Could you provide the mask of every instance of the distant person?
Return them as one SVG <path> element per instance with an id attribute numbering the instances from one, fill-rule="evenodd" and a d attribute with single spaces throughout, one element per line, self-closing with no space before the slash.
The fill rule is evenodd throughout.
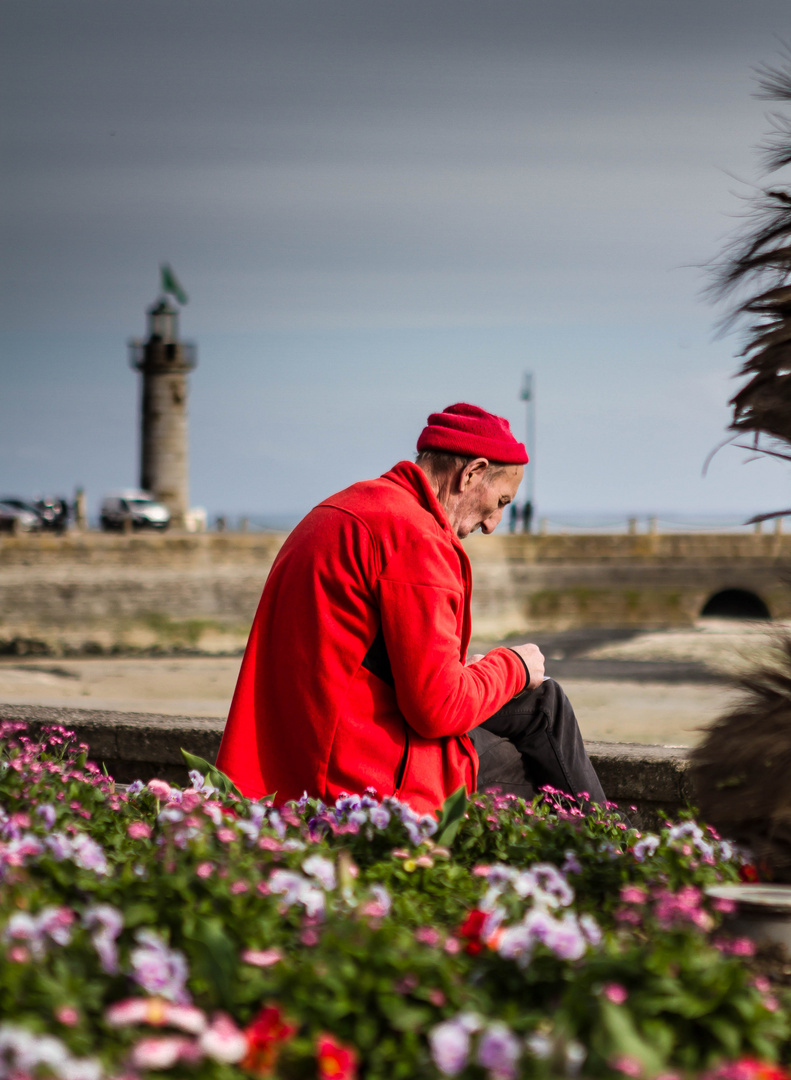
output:
<path id="1" fill-rule="evenodd" d="M 524 505 L 522 513 L 523 521 L 523 531 L 526 535 L 532 533 L 532 525 L 534 510 L 533 505 L 531 500 L 527 500 Z"/>
<path id="2" fill-rule="evenodd" d="M 69 510 L 69 505 L 66 499 L 62 498 L 56 498 L 53 504 L 55 515 L 54 523 L 55 531 L 59 534 L 63 534 L 68 528 L 70 515 Z"/>
<path id="3" fill-rule="evenodd" d="M 421 812 L 433 811 L 461 784 L 470 792 L 493 784 L 526 797 L 545 784 L 601 802 L 605 797 L 583 745 L 574 712 L 558 684 L 544 677 L 544 658 L 535 643 L 495 648 L 485 655 L 466 656 L 470 638 L 471 565 L 460 541 L 476 530 L 491 534 L 517 492 L 528 458 L 524 446 L 515 439 L 506 420 L 462 402 L 430 416 L 418 440 L 416 462 L 401 461 L 380 478 L 357 483 L 317 505 L 288 536 L 271 569 L 250 634 L 217 761 L 244 794 L 255 799 L 275 792 L 278 804 L 307 794 L 326 800 L 372 788 L 381 796 L 396 795 Z"/>
<path id="4" fill-rule="evenodd" d="M 509 532 L 513 535 L 516 531 L 519 518 L 519 511 L 517 502 L 512 502 L 509 507 Z"/>

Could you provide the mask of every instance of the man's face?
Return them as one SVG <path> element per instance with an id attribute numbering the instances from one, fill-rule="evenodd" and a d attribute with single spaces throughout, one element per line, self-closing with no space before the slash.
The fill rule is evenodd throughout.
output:
<path id="1" fill-rule="evenodd" d="M 463 539 L 479 528 L 485 534 L 490 534 L 500 522 L 504 509 L 514 498 L 521 482 L 524 470 L 523 466 L 511 465 L 498 467 L 492 478 L 486 472 L 471 475 L 462 493 L 458 496 L 451 523 L 458 538 Z"/>

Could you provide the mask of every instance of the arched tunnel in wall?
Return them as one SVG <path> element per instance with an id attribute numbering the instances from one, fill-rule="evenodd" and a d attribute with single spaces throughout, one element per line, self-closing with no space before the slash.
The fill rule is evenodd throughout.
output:
<path id="1" fill-rule="evenodd" d="M 758 620 L 771 620 L 771 614 L 765 602 L 756 594 L 750 591 L 736 588 L 722 590 L 712 595 L 707 601 L 700 613 L 701 617 L 736 618 Z"/>

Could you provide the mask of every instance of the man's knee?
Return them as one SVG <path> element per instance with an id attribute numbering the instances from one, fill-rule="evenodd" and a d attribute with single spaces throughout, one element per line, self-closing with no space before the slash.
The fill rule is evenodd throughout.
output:
<path id="1" fill-rule="evenodd" d="M 477 790 L 482 791 L 492 787 L 497 787 L 504 792 L 508 792 L 530 799 L 536 792 L 527 777 L 523 758 L 512 742 L 478 726 L 470 735 L 479 758 L 479 764 Z"/>
<path id="2" fill-rule="evenodd" d="M 521 755 L 512 742 L 491 732 L 478 728 L 471 735 L 479 760 L 479 774 L 492 775 L 496 774 L 512 781 L 525 778 Z"/>

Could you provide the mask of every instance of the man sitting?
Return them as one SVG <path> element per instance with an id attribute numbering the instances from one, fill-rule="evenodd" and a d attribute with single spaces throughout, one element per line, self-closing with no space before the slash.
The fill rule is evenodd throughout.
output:
<path id="1" fill-rule="evenodd" d="M 498 648 L 465 662 L 470 638 L 471 565 L 460 541 L 477 529 L 491 534 L 516 494 L 528 459 L 524 446 L 515 439 L 506 420 L 462 402 L 431 416 L 417 443 L 417 462 L 402 461 L 378 479 L 357 483 L 317 505 L 288 536 L 268 576 L 248 642 L 216 764 L 252 799 L 276 793 L 278 803 L 308 794 L 332 802 L 339 795 L 374 788 L 380 797 L 394 794 L 420 812 L 434 811 L 462 783 L 469 792 L 492 784 L 525 796 L 544 783 L 600 803 L 605 797 L 583 745 L 573 710 L 558 684 L 544 678 L 544 658 L 534 643 Z"/>

